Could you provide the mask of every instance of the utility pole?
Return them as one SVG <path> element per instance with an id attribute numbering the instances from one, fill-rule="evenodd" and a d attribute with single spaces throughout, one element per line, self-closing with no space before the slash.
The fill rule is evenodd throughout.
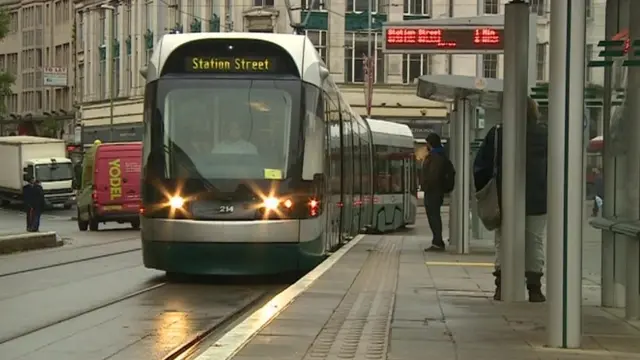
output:
<path id="1" fill-rule="evenodd" d="M 224 31 L 227 32 L 232 32 L 234 26 L 233 17 L 232 10 L 233 12 L 232 0 L 225 0 L 225 27 Z"/>
<path id="2" fill-rule="evenodd" d="M 115 55 L 113 49 L 114 40 L 116 39 L 115 24 L 116 19 L 115 18 L 115 6 L 104 4 L 100 7 L 106 10 L 110 10 L 111 14 L 110 17 L 111 21 L 110 22 L 111 38 L 109 42 L 104 45 L 111 47 L 110 51 L 106 51 L 110 54 L 108 61 L 110 61 L 112 71 L 108 74 L 109 84 L 109 99 L 110 103 L 109 108 L 110 118 L 109 137 L 109 141 L 112 142 L 113 141 L 114 113 L 114 99 L 115 71 L 114 65 L 115 61 Z M 104 50 L 110 50 L 108 48 Z"/>
<path id="3" fill-rule="evenodd" d="M 309 20 L 311 13 L 315 7 L 319 0 L 311 0 L 307 13 L 304 20 L 300 23 L 296 23 L 293 18 L 292 11 L 295 10 L 306 10 L 302 7 L 293 7 L 290 2 L 290 0 L 284 0 L 287 11 L 287 15 L 289 20 L 290 26 L 293 30 L 294 34 L 304 35 L 305 31 L 306 25 Z"/>
<path id="4" fill-rule="evenodd" d="M 373 91 L 373 84 L 375 77 L 375 62 L 372 55 L 374 47 L 372 26 L 373 22 L 372 14 L 373 8 L 373 0 L 368 0 L 367 39 L 367 53 L 366 58 L 363 62 L 364 66 L 364 73 L 365 77 L 364 82 L 365 105 L 367 117 L 371 116 L 372 95 Z"/>
<path id="5" fill-rule="evenodd" d="M 372 54 L 372 46 L 373 40 L 372 25 L 373 19 L 372 21 L 373 0 L 368 0 L 368 13 L 367 32 L 367 36 L 368 50 L 367 54 L 368 60 L 371 58 Z"/>

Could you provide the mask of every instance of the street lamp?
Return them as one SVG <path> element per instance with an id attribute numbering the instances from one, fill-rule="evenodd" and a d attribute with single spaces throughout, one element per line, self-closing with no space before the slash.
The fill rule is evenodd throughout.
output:
<path id="1" fill-rule="evenodd" d="M 109 59 L 111 66 L 112 70 L 108 76 L 109 80 L 109 92 L 110 110 L 110 114 L 109 141 L 113 141 L 114 114 L 114 97 L 115 71 L 114 66 L 115 58 L 113 46 L 114 40 L 116 36 L 115 31 L 115 26 L 114 26 L 116 19 L 114 19 L 115 11 L 115 7 L 107 4 L 103 4 L 99 7 L 102 9 L 111 11 L 111 41 L 104 45 L 109 46 L 104 50 L 107 51 L 111 47 L 110 53 L 111 55 Z"/>

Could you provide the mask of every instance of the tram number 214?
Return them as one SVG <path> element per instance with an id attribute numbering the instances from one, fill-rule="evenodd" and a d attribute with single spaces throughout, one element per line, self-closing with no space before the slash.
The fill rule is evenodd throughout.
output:
<path id="1" fill-rule="evenodd" d="M 234 211 L 234 206 L 227 205 L 223 205 L 219 207 L 219 213 L 233 213 Z"/>

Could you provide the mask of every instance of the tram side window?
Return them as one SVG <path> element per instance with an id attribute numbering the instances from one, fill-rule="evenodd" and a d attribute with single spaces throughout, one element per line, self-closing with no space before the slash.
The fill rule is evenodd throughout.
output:
<path id="1" fill-rule="evenodd" d="M 349 112 L 343 111 L 342 115 L 343 125 L 343 144 L 344 150 L 343 154 L 344 168 L 343 166 L 344 172 L 344 193 L 347 195 L 353 195 L 353 149 L 352 126 L 351 115 Z"/>
<path id="2" fill-rule="evenodd" d="M 353 145 L 353 152 L 354 164 L 353 168 L 354 180 L 354 194 L 360 197 L 362 188 L 360 173 L 361 175 L 361 142 L 360 135 L 359 126 L 358 122 L 354 121 L 352 123 L 353 127 L 352 131 Z"/>
<path id="3" fill-rule="evenodd" d="M 403 185 L 402 181 L 403 177 L 403 169 L 404 171 L 401 149 L 396 147 L 390 148 L 390 167 L 391 189 L 391 193 L 400 193 L 403 189 Z"/>
<path id="4" fill-rule="evenodd" d="M 375 192 L 379 194 L 388 194 L 390 191 L 390 172 L 389 164 L 388 151 L 389 147 L 384 145 L 375 145 L 374 152 L 375 150 L 375 168 L 376 184 L 376 188 Z"/>
<path id="5" fill-rule="evenodd" d="M 417 190 L 418 184 L 417 185 L 418 175 L 418 163 L 415 157 L 415 153 L 411 153 L 407 159 L 408 163 L 409 161 L 411 179 L 410 180 L 410 187 L 411 185 L 410 192 L 413 194 L 417 194 L 418 188 Z"/>
<path id="6" fill-rule="evenodd" d="M 305 94 L 305 104 L 306 110 L 304 127 L 305 139 L 303 157 L 304 155 L 302 174 L 302 179 L 307 180 L 312 180 L 318 173 L 322 174 L 324 171 L 326 155 L 323 151 L 326 142 L 325 121 L 325 104 L 323 91 L 313 85 L 305 84 L 304 92 Z M 273 139 L 273 136 L 266 136 L 267 139 Z"/>
<path id="7" fill-rule="evenodd" d="M 370 196 L 371 188 L 370 177 L 370 173 L 371 169 L 370 164 L 369 150 L 368 148 L 369 144 L 367 135 L 366 128 L 362 127 L 361 132 L 361 148 L 362 180 L 362 192 L 363 196 Z"/>
<path id="8" fill-rule="evenodd" d="M 336 102 L 333 101 L 327 93 L 326 100 L 326 105 L 325 109 L 327 113 L 326 118 L 329 123 L 328 129 L 329 139 L 330 167 L 329 178 L 331 189 L 331 193 L 338 195 L 341 193 L 341 154 L 340 123 L 340 110 Z"/>

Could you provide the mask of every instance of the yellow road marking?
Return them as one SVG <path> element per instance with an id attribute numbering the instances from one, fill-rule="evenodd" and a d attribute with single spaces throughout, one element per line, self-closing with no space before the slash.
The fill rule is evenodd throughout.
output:
<path id="1" fill-rule="evenodd" d="M 495 267 L 494 263 L 474 262 L 456 262 L 434 261 L 428 261 L 424 263 L 428 266 L 449 266 L 472 267 Z"/>

